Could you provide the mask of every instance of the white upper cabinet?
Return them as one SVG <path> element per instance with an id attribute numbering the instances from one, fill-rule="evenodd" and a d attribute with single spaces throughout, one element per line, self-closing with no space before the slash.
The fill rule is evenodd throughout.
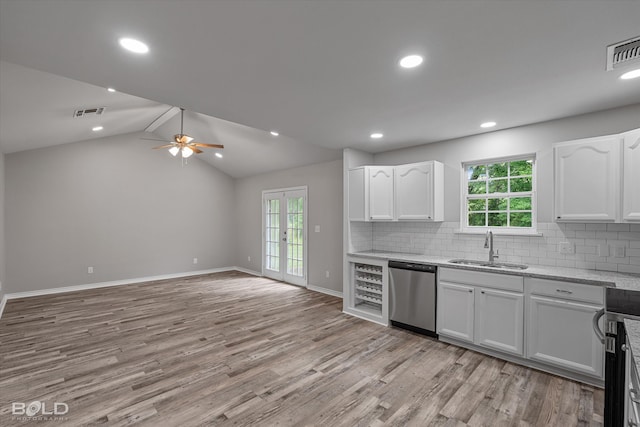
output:
<path id="1" fill-rule="evenodd" d="M 351 169 L 348 172 L 348 214 L 349 220 L 356 221 L 367 221 L 369 218 L 369 205 L 368 190 L 369 186 L 368 179 L 368 169 L 365 167 L 361 167 L 357 168 Z"/>
<path id="2" fill-rule="evenodd" d="M 395 216 L 397 220 L 412 220 L 443 221 L 444 217 L 443 202 L 444 193 L 443 178 L 443 166 L 441 162 L 430 161 L 396 166 L 394 171 L 395 175 Z"/>
<path id="3" fill-rule="evenodd" d="M 636 129 L 622 135 L 624 139 L 623 148 L 623 204 L 622 219 L 625 221 L 640 221 L 640 129 Z"/>
<path id="4" fill-rule="evenodd" d="M 430 221 L 444 221 L 444 167 L 442 163 L 434 161 L 394 166 L 362 166 L 348 170 L 348 216 L 350 221 L 405 221 L 409 220 Z"/>
<path id="5" fill-rule="evenodd" d="M 394 168 L 391 166 L 369 166 L 369 216 L 372 221 L 384 220 L 394 220 Z"/>
<path id="6" fill-rule="evenodd" d="M 620 201 L 621 136 L 615 135 L 561 143 L 554 146 L 554 161 L 555 173 L 554 178 L 555 194 L 554 201 L 555 217 L 557 221 L 578 221 L 582 222 L 599 221 L 617 221 Z"/>

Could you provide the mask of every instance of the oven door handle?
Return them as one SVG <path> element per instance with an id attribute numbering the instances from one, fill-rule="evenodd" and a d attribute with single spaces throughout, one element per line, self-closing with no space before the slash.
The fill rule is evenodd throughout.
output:
<path id="1" fill-rule="evenodd" d="M 605 336 L 598 324 L 598 323 L 600 319 L 605 314 L 605 310 L 606 309 L 602 308 L 595 313 L 592 320 L 592 324 L 594 332 L 599 340 L 600 340 L 600 342 L 604 344 L 605 340 Z"/>

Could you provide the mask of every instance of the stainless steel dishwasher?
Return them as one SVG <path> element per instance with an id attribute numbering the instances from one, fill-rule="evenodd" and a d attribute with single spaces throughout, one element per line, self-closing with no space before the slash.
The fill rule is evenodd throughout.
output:
<path id="1" fill-rule="evenodd" d="M 389 261 L 390 287 L 389 316 L 392 325 L 436 337 L 436 276 L 437 266 L 409 262 Z"/>

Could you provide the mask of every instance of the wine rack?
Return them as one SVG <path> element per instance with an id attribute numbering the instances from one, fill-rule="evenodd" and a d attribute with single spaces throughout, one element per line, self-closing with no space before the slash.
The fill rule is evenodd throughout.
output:
<path id="1" fill-rule="evenodd" d="M 364 263 L 354 263 L 353 269 L 354 299 L 355 308 L 369 312 L 375 315 L 381 315 L 383 302 L 383 267 Z"/>

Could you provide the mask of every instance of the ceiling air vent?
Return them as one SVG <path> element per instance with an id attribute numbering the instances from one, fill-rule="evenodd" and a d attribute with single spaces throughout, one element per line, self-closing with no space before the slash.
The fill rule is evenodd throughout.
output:
<path id="1" fill-rule="evenodd" d="M 75 118 L 83 117 L 88 116 L 97 116 L 102 115 L 106 107 L 98 107 L 94 108 L 80 109 L 75 110 L 74 115 Z"/>
<path id="2" fill-rule="evenodd" d="M 640 62 L 640 36 L 639 36 L 607 47 L 607 70 L 611 70 L 634 63 Z"/>

